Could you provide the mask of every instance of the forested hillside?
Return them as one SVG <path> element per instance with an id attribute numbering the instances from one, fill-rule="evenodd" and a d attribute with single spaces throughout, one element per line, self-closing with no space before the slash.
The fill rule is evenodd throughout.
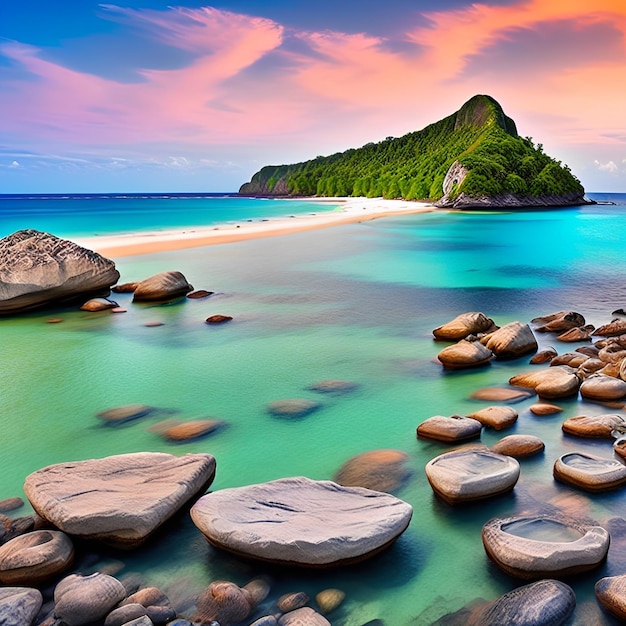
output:
<path id="1" fill-rule="evenodd" d="M 499 104 L 490 96 L 478 95 L 469 100 L 459 111 L 421 130 L 396 138 L 389 137 L 381 142 L 367 144 L 362 147 L 296 164 L 264 167 L 242 186 L 239 193 L 248 195 L 277 196 L 359 196 L 429 200 L 444 206 L 478 206 L 578 204 L 583 202 L 584 189 L 569 168 L 545 154 L 541 144 L 535 145 L 530 138 L 518 136 L 515 123 L 505 115 Z"/>

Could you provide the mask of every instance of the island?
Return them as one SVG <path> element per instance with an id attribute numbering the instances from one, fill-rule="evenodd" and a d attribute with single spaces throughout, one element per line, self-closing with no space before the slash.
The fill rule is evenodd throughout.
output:
<path id="1" fill-rule="evenodd" d="M 499 103 L 489 95 L 475 95 L 453 114 L 420 130 L 397 138 L 391 137 L 376 143 L 369 143 L 361 147 L 295 164 L 265 166 L 240 188 L 239 194 L 264 197 L 312 196 L 331 197 L 382 197 L 388 199 L 425 200 L 443 208 L 483 208 L 572 206 L 590 203 L 580 182 L 566 165 L 545 154 L 541 143 L 535 145 L 531 137 L 521 137 L 513 120 L 505 114 Z"/>

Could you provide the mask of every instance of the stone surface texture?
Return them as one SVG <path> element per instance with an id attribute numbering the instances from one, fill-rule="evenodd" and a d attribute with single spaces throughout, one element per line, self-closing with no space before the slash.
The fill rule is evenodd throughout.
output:
<path id="1" fill-rule="evenodd" d="M 497 358 L 504 359 L 517 358 L 537 351 L 538 347 L 537 341 L 529 325 L 518 321 L 514 321 L 502 327 L 485 337 L 481 341 L 486 347 L 494 353 Z"/>
<path id="2" fill-rule="evenodd" d="M 33 588 L 23 587 L 4 587 L 0 589 L 0 623 L 3 626 L 31 626 L 34 622 L 41 607 L 43 602 L 42 593 L 38 590 Z"/>

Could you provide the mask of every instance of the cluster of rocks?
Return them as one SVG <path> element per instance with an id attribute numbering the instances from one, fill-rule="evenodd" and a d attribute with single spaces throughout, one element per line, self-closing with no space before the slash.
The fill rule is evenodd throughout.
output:
<path id="1" fill-rule="evenodd" d="M 51 465 L 28 475 L 23 490 L 36 513 L 26 518 L 7 519 L 0 534 L 0 599 L 0 623 L 10 626 L 147 626 L 163 624 L 178 626 L 204 625 L 209 626 L 331 626 L 325 615 L 340 607 L 346 595 L 339 589 L 322 589 L 315 597 L 316 609 L 307 594 L 299 591 L 270 599 L 271 582 L 260 577 L 241 587 L 230 581 L 215 581 L 183 607 L 175 607 L 164 592 L 152 587 L 139 588 L 135 580 L 118 579 L 104 571 L 82 572 L 76 555 L 86 547 L 103 545 L 131 551 L 154 539 L 165 522 L 193 503 L 188 513 L 211 545 L 251 560 L 309 568 L 330 568 L 367 559 L 391 545 L 409 525 L 413 507 L 391 494 L 362 487 L 297 477 L 205 493 L 215 477 L 216 465 L 213 455 L 196 453 L 179 456 L 163 453 L 143 452 Z M 386 470 L 398 481 L 404 456 L 392 450 L 358 455 L 337 472 L 346 482 L 379 481 Z M 5 511 L 24 504 L 16 498 L 0 503 Z M 391 489 L 399 483 L 387 477 L 384 484 Z M 146 413 L 146 406 L 135 405 L 135 413 Z"/>
<path id="2" fill-rule="evenodd" d="M 180 271 L 165 271 L 137 282 L 118 283 L 120 275 L 113 261 L 70 241 L 37 230 L 21 230 L 0 240 L 0 315 L 13 315 L 39 308 L 80 305 L 80 310 L 91 312 L 109 311 L 113 313 L 124 313 L 128 311 L 109 297 L 111 292 L 133 294 L 132 301 L 138 303 L 167 303 L 185 297 L 192 299 L 206 298 L 214 293 L 206 290 L 195 290 Z M 232 316 L 217 314 L 207 317 L 206 324 L 219 324 L 232 320 Z M 60 322 L 63 318 L 51 318 L 51 322 Z"/>

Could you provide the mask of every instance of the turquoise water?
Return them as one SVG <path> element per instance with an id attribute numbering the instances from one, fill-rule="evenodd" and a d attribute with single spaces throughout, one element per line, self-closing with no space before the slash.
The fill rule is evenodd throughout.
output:
<path id="1" fill-rule="evenodd" d="M 535 400 L 514 404 L 520 415 L 517 425 L 503 432 L 484 430 L 480 441 L 488 445 L 511 433 L 532 433 L 545 440 L 545 454 L 521 462 L 521 478 L 512 494 L 470 506 L 450 507 L 433 497 L 423 466 L 449 446 L 415 438 L 416 425 L 433 414 L 465 414 L 489 404 L 468 398 L 477 387 L 505 385 L 511 375 L 531 369 L 527 359 L 496 363 L 476 371 L 445 373 L 434 360 L 442 345 L 432 341 L 432 329 L 464 311 L 481 310 L 500 324 L 572 308 L 596 325 L 610 320 L 612 310 L 626 307 L 625 204 L 621 204 L 513 213 L 434 213 L 384 219 L 280 237 L 115 260 L 125 283 L 168 269 L 181 270 L 195 287 L 217 292 L 211 298 L 162 306 L 134 306 L 126 293 L 112 296 L 129 312 L 117 315 L 61 310 L 2 320 L 0 441 L 2 450 L 0 499 L 21 494 L 25 475 L 51 463 L 136 451 L 209 452 L 218 459 L 214 490 L 296 475 L 329 480 L 350 456 L 383 447 L 406 451 L 411 476 L 394 494 L 414 505 L 411 526 L 388 551 L 361 565 L 322 574 L 266 568 L 211 549 L 184 513 L 149 545 L 134 553 L 107 555 L 123 575 L 140 571 L 149 584 L 159 585 L 179 604 L 214 580 L 227 578 L 241 584 L 262 572 L 272 575 L 272 598 L 300 588 L 312 595 L 329 586 L 344 589 L 347 601 L 330 618 L 333 626 L 359 626 L 378 618 L 388 626 L 426 625 L 480 597 L 490 600 L 520 584 L 489 564 L 479 536 L 483 523 L 495 516 L 559 510 L 603 523 L 626 512 L 624 493 L 588 495 L 552 481 L 552 462 L 564 452 L 578 450 L 613 457 L 610 442 L 579 440 L 563 435 L 560 426 L 565 417 L 608 412 L 604 407 L 575 400 L 560 402 L 564 413 L 538 418 L 527 409 Z M 615 624 L 597 607 L 592 586 L 602 576 L 626 573 L 626 543 L 614 533 L 607 563 L 594 572 L 568 580 L 576 591 L 578 603 L 573 624 Z M 173 416 L 183 419 L 208 416 L 226 421 L 229 426 L 203 440 L 177 445 L 166 443 L 149 427 Z M 104 428 L 94 416 L 99 410 L 130 403 L 142 403 L 175 411 L 175 415 L 151 417 L 116 428 Z M 281 421 L 265 413 L 267 402 L 292 396 L 321 400 L 324 408 L 298 421 Z M 330 398 L 305 390 L 311 383 L 331 377 L 359 382 L 358 391 Z M 203 323 L 207 316 L 220 313 L 234 316 L 232 323 L 214 328 Z M 542 347 L 554 343 L 553 337 L 538 335 Z M 63 323 L 47 324 L 49 317 L 63 317 Z M 145 327 L 150 320 L 164 322 L 160 327 Z M 561 353 L 577 346 L 557 345 Z"/>

